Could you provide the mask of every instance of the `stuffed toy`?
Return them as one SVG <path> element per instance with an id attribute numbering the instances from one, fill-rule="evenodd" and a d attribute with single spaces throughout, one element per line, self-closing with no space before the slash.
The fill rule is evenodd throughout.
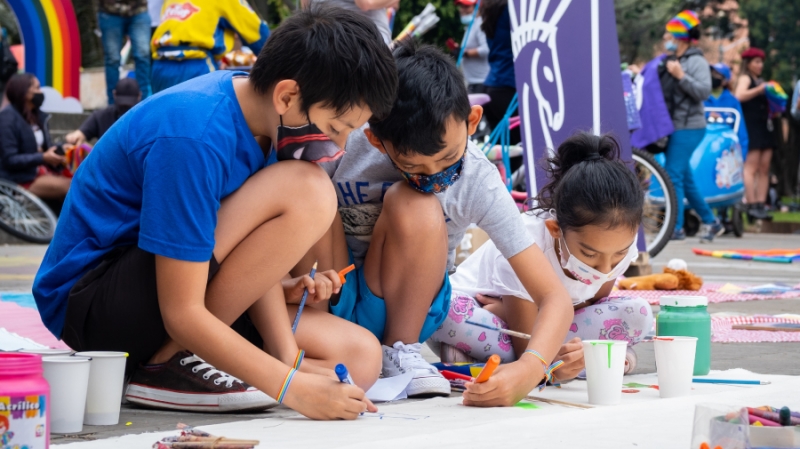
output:
<path id="1" fill-rule="evenodd" d="M 672 259 L 664 269 L 664 273 L 633 277 L 618 280 L 618 287 L 622 290 L 687 290 L 696 291 L 701 289 L 703 283 L 702 278 L 688 271 L 685 261 L 678 259 Z"/>
<path id="2" fill-rule="evenodd" d="M 655 274 L 625 278 L 618 281 L 618 287 L 622 290 L 674 290 L 678 289 L 679 283 L 679 279 L 675 274 L 663 273 L 661 274 Z"/>

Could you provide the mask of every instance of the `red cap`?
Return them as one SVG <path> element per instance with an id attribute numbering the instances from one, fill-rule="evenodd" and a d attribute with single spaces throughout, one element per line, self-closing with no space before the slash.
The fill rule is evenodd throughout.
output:
<path id="1" fill-rule="evenodd" d="M 472 6 L 476 5 L 477 1 L 478 0 L 454 0 L 454 2 L 456 5 L 467 6 Z"/>
<path id="2" fill-rule="evenodd" d="M 758 58 L 765 59 L 765 55 L 764 51 L 758 48 L 752 47 L 744 51 L 740 56 L 744 59 L 749 59 Z"/>

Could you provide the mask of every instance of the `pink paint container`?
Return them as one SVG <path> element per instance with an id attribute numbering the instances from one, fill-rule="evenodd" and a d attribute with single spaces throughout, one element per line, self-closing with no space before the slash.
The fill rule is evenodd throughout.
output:
<path id="1" fill-rule="evenodd" d="M 9 352 L 0 352 L 0 447 L 26 447 L 32 449 L 45 449 L 49 447 L 49 418 L 50 388 L 43 376 L 42 359 L 40 355 Z"/>

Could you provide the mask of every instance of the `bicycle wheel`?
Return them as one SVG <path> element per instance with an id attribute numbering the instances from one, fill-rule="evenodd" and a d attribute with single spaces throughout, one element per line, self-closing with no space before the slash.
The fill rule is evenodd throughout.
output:
<path id="1" fill-rule="evenodd" d="M 633 148 L 633 155 L 636 174 L 642 186 L 644 193 L 644 203 L 643 224 L 647 245 L 647 251 L 651 257 L 656 256 L 670 240 L 676 221 L 677 202 L 674 187 L 664 168 L 658 164 L 650 153 Z"/>
<path id="2" fill-rule="evenodd" d="M 50 208 L 37 197 L 14 183 L 0 179 L 0 228 L 12 235 L 28 242 L 45 244 L 50 242 L 54 234 L 57 222 L 57 218 Z"/>

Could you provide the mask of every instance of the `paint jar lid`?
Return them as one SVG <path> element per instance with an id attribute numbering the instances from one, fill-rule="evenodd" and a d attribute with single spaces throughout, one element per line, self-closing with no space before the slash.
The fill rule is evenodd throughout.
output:
<path id="1" fill-rule="evenodd" d="M 704 296 L 679 296 L 662 296 L 659 301 L 659 306 L 686 307 L 691 307 L 708 306 L 708 298 Z"/>
<path id="2" fill-rule="evenodd" d="M 42 357 L 37 354 L 26 354 L 14 352 L 0 352 L 0 377 L 33 376 L 37 376 L 42 374 Z"/>

